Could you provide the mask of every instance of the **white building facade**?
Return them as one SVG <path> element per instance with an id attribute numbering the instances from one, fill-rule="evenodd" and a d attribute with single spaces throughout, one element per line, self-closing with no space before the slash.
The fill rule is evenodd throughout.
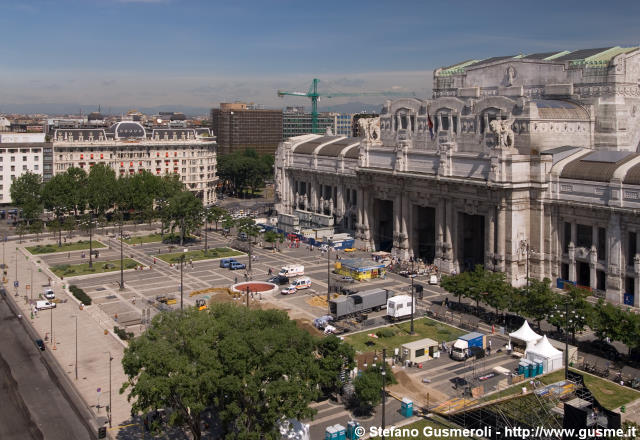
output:
<path id="1" fill-rule="evenodd" d="M 0 134 L 0 204 L 8 204 L 12 203 L 10 192 L 11 185 L 13 181 L 28 172 L 43 176 L 45 165 L 44 156 L 46 152 L 50 158 L 52 146 L 50 142 L 45 142 L 45 133 L 11 133 L 5 132 Z M 52 165 L 48 163 L 49 173 Z"/>
<path id="2" fill-rule="evenodd" d="M 434 71 L 432 100 L 404 99 L 386 102 L 379 118 L 361 124 L 362 138 L 353 139 L 337 136 L 306 135 L 284 141 L 276 153 L 276 209 L 286 218 L 298 218 L 301 222 L 337 225 L 337 229 L 355 233 L 362 248 L 389 250 L 402 259 L 413 257 L 436 263 L 444 272 L 468 270 L 478 263 L 492 270 L 504 271 L 513 285 L 525 285 L 527 276 L 570 281 L 591 290 L 613 302 L 640 306 L 640 57 L 638 48 L 616 47 L 501 57 L 469 61 Z"/>
<path id="3" fill-rule="evenodd" d="M 168 128 L 146 129 L 139 122 L 126 121 L 117 123 L 108 128 L 57 129 L 53 133 L 53 152 L 54 174 L 63 173 L 72 166 L 83 169 L 88 173 L 91 167 L 98 163 L 106 164 L 114 170 L 117 176 L 132 175 L 145 170 L 155 175 L 177 174 L 186 187 L 202 200 L 205 207 L 216 202 L 216 141 L 207 129 L 179 128 Z"/>

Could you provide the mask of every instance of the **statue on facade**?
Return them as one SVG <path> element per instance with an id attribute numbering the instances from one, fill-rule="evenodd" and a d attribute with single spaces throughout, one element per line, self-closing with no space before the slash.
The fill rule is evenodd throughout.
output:
<path id="1" fill-rule="evenodd" d="M 374 118 L 362 118 L 358 120 L 359 127 L 361 136 L 368 142 L 375 142 L 379 141 L 380 137 L 380 117 Z"/>
<path id="2" fill-rule="evenodd" d="M 514 147 L 514 133 L 512 129 L 514 118 L 510 118 L 506 120 L 499 120 L 497 119 L 490 122 L 490 128 L 492 132 L 496 134 L 497 138 L 497 146 L 503 148 L 510 148 Z"/>
<path id="3" fill-rule="evenodd" d="M 516 71 L 514 67 L 509 65 L 506 71 L 506 85 L 509 87 L 513 85 L 514 80 L 516 76 Z"/>

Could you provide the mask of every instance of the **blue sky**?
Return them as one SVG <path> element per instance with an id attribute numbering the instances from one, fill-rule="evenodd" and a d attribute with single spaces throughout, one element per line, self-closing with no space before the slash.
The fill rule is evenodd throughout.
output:
<path id="1" fill-rule="evenodd" d="M 13 1 L 1 0 L 0 28 L 4 43 L 0 47 L 2 61 L 0 99 L 3 103 L 67 103 L 142 106 L 178 104 L 211 108 L 221 101 L 244 100 L 274 106 L 307 104 L 304 100 L 292 98 L 280 100 L 275 93 L 278 88 L 305 90 L 314 76 L 322 79 L 323 90 L 348 92 L 397 89 L 426 97 L 431 93 L 432 69 L 467 59 L 562 49 L 640 44 L 640 1 L 542 1 L 532 2 L 480 1 L 332 1 L 246 0 L 238 1 L 162 0 L 31 0 Z M 370 97 L 356 100 L 373 103 L 382 99 Z"/>

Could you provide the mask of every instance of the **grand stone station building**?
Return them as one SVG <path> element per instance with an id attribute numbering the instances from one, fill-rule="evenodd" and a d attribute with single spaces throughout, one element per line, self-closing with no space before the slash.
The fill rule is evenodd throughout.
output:
<path id="1" fill-rule="evenodd" d="M 276 155 L 277 209 L 284 219 L 297 217 L 302 222 L 330 225 L 355 233 L 360 246 L 391 251 L 401 258 L 418 257 L 436 264 L 445 272 L 466 270 L 477 264 L 505 272 L 513 285 L 525 285 L 528 270 L 531 277 L 569 280 L 604 293 L 610 302 L 640 305 L 640 244 L 640 49 L 615 47 L 472 60 L 434 71 L 432 100 L 406 99 L 385 102 L 379 120 L 363 126 L 365 133 L 361 138 L 309 135 L 292 138 L 280 145 Z"/>
<path id="2" fill-rule="evenodd" d="M 206 206 L 212 204 L 216 201 L 215 188 L 217 183 L 216 170 L 216 141 L 208 129 L 178 128 L 154 128 L 148 131 L 139 122 L 123 121 L 106 128 L 56 129 L 53 133 L 53 152 L 54 174 L 64 173 L 70 167 L 82 168 L 88 173 L 91 167 L 98 163 L 106 164 L 114 170 L 117 176 L 132 175 L 146 170 L 156 175 L 177 174 L 188 189 L 201 199 Z"/>

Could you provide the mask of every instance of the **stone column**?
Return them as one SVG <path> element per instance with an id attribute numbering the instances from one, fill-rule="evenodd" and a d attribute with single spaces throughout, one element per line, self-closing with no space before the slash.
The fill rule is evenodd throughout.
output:
<path id="1" fill-rule="evenodd" d="M 408 229 L 408 222 L 410 219 L 411 212 L 409 200 L 409 194 L 405 191 L 401 196 L 402 203 L 401 210 L 401 216 L 400 220 L 401 232 L 399 243 L 402 254 L 402 259 L 408 260 L 410 255 L 412 251 L 409 240 Z"/>
<path id="2" fill-rule="evenodd" d="M 640 257 L 637 253 L 634 258 L 634 265 L 633 263 L 634 271 L 634 290 L 633 307 L 640 307 Z"/>
<path id="3" fill-rule="evenodd" d="M 589 285 L 591 289 L 597 289 L 597 277 L 596 273 L 597 257 L 597 249 L 595 245 L 592 245 L 590 249 L 589 255 L 589 259 L 590 275 Z"/>
<path id="4" fill-rule="evenodd" d="M 487 230 L 485 234 L 487 238 L 487 248 L 485 252 L 485 266 L 490 270 L 494 269 L 493 259 L 494 255 L 495 243 L 495 207 L 491 206 L 490 205 L 488 213 L 485 217 L 485 227 Z"/>
<path id="5" fill-rule="evenodd" d="M 397 194 L 394 198 L 393 203 L 393 249 L 394 253 L 398 258 L 402 258 L 400 246 L 401 240 L 401 226 L 400 221 L 402 213 L 402 206 L 401 208 L 402 199 L 401 195 Z"/>
<path id="6" fill-rule="evenodd" d="M 569 268 L 569 280 L 573 282 L 577 282 L 576 264 L 575 257 L 575 246 L 573 241 L 572 240 L 569 244 L 568 248 Z"/>
<path id="7" fill-rule="evenodd" d="M 444 240 L 444 214 L 445 216 L 444 200 L 439 198 L 436 208 L 435 213 L 436 235 L 435 239 L 436 243 L 435 256 L 435 263 L 437 267 L 441 268 L 444 256 L 442 251 Z"/>
<path id="8" fill-rule="evenodd" d="M 622 294 L 624 289 L 624 275 L 625 271 L 622 266 L 622 234 L 620 224 L 620 216 L 613 213 L 610 217 L 607 232 L 608 251 L 607 256 L 608 261 L 606 281 L 607 286 L 606 297 L 608 301 L 619 304 L 623 302 Z"/>
<path id="9" fill-rule="evenodd" d="M 506 207 L 503 201 L 501 201 L 498 210 L 497 238 L 497 253 L 496 257 L 497 263 L 497 269 L 503 272 L 505 271 L 505 262 L 506 254 L 505 256 L 506 240 Z"/>
<path id="10" fill-rule="evenodd" d="M 363 204 L 362 202 L 363 210 L 363 239 L 365 243 L 365 247 L 367 250 L 371 249 L 372 245 L 371 227 L 370 222 L 372 217 L 371 212 L 373 208 L 371 201 L 371 196 L 368 191 L 363 191 Z"/>

